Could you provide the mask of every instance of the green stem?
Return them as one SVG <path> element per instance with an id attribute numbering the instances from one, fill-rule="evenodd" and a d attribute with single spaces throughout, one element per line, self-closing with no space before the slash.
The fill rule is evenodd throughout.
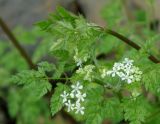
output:
<path id="1" fill-rule="evenodd" d="M 66 78 L 68 77 L 64 78 L 58 78 L 46 77 L 48 78 L 43 78 L 43 79 L 56 80 L 70 80 L 72 78 Z"/>

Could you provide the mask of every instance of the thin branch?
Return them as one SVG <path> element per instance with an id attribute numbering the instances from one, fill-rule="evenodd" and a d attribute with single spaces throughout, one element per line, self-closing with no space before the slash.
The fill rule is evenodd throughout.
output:
<path id="1" fill-rule="evenodd" d="M 36 67 L 33 63 L 31 59 L 27 53 L 22 47 L 19 43 L 18 41 L 11 31 L 7 25 L 0 16 L 0 25 L 2 29 L 11 41 L 13 44 L 17 49 L 22 56 L 26 61 L 28 63 L 29 67 L 33 69 L 33 68 L 37 68 Z"/>
<path id="2" fill-rule="evenodd" d="M 140 50 L 142 48 L 134 42 L 122 35 L 116 32 L 109 29 L 100 28 L 105 32 L 106 32 L 106 33 L 118 38 L 119 39 L 129 45 L 137 50 Z M 157 58 L 150 54 L 148 58 L 153 62 L 156 63 L 160 63 L 160 62 Z"/>
<path id="3" fill-rule="evenodd" d="M 116 32 L 109 29 L 105 29 L 105 32 L 114 36 L 118 38 L 127 44 L 131 46 L 137 50 L 140 50 L 141 48 L 141 47 L 129 39 L 122 35 Z"/>

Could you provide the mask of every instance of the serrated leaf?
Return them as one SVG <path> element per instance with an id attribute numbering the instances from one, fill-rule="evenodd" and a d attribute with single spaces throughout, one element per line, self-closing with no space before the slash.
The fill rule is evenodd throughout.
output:
<path id="1" fill-rule="evenodd" d="M 40 63 L 38 63 L 38 71 L 43 72 L 43 73 L 53 71 L 55 69 L 55 65 L 52 64 L 45 61 L 44 61 Z"/>
<path id="2" fill-rule="evenodd" d="M 62 100 L 63 100 L 61 96 L 60 96 L 63 92 L 63 91 L 68 89 L 67 86 L 61 83 L 58 83 L 56 89 L 55 87 L 55 91 L 52 96 L 50 104 L 51 108 L 51 113 L 53 117 L 57 112 L 61 110 L 63 106 L 63 104 Z"/>
<path id="3" fill-rule="evenodd" d="M 86 123 L 84 124 L 101 124 L 103 120 L 101 116 L 99 115 L 101 114 L 95 113 L 90 115 L 89 114 L 87 121 L 86 119 Z"/>
<path id="4" fill-rule="evenodd" d="M 102 95 L 104 91 L 103 88 L 104 87 L 100 87 L 102 86 L 92 83 L 94 84 L 88 84 L 91 86 L 88 86 L 89 88 L 87 92 L 86 103 L 85 108 L 86 108 L 85 112 L 86 124 L 101 124 L 103 120 L 103 117 L 101 113 L 102 109 L 101 106 L 102 108 L 102 103 L 103 99 Z"/>
<path id="5" fill-rule="evenodd" d="M 66 50 L 54 50 L 56 51 L 52 51 L 52 54 L 60 61 L 67 61 L 69 58 L 69 52 Z"/>
<path id="6" fill-rule="evenodd" d="M 16 115 L 17 115 L 20 108 L 19 104 L 21 103 L 20 94 L 18 94 L 15 90 L 11 90 L 9 95 L 8 96 L 7 100 L 8 102 L 9 113 L 12 117 L 16 117 Z"/>
<path id="7" fill-rule="evenodd" d="M 47 20 L 43 21 L 41 21 L 36 23 L 36 25 L 42 29 L 43 30 L 49 29 L 47 28 L 51 25 L 51 21 Z"/>
<path id="8" fill-rule="evenodd" d="M 32 93 L 32 90 L 34 90 L 33 95 L 35 95 L 37 99 L 41 98 L 42 97 L 50 91 L 51 91 L 52 87 L 52 86 L 49 82 L 45 80 L 41 80 L 37 86 L 37 84 L 37 82 L 35 87 L 31 86 L 33 87 L 30 87 Z"/>
<path id="9" fill-rule="evenodd" d="M 137 124 L 135 123 L 139 124 L 144 123 L 147 117 L 148 117 L 150 113 L 149 109 L 150 111 L 150 105 L 141 97 L 139 97 L 135 99 L 124 99 L 123 102 L 123 108 L 125 113 L 124 116 L 125 120 L 127 120 L 134 124 Z"/>
<path id="10" fill-rule="evenodd" d="M 117 123 L 121 121 L 123 117 L 123 109 L 122 109 L 120 101 L 119 102 L 118 98 L 111 98 L 109 99 L 104 101 L 103 110 L 102 108 L 102 113 L 104 117 L 105 118 L 110 120 L 115 123 Z"/>
<path id="11" fill-rule="evenodd" d="M 64 43 L 63 39 L 60 39 L 58 40 L 52 44 L 51 48 L 50 46 L 50 51 L 53 51 L 61 49 L 63 46 L 64 48 L 63 41 Z"/>
<path id="12" fill-rule="evenodd" d="M 65 62 L 59 62 L 56 68 L 55 72 L 53 76 L 53 78 L 57 78 L 55 79 L 60 78 L 64 71 Z"/>
<path id="13" fill-rule="evenodd" d="M 30 70 L 31 71 L 27 70 L 17 74 L 16 76 L 13 76 L 12 81 L 13 82 L 19 85 L 23 85 L 23 88 L 29 90 L 33 95 L 34 97 L 35 95 L 35 99 L 38 99 L 45 95 L 47 92 L 51 91 L 52 85 L 49 83 L 44 71 L 47 70 L 51 70 L 47 68 L 44 68 L 44 64 L 42 69 L 42 67 L 40 67 L 38 71 Z"/>
<path id="14" fill-rule="evenodd" d="M 155 93 L 159 92 L 160 86 L 160 75 L 159 77 L 160 73 L 160 66 L 158 65 L 149 65 L 149 66 L 145 68 L 144 72 L 143 77 L 142 79 L 146 89 L 150 91 Z"/>

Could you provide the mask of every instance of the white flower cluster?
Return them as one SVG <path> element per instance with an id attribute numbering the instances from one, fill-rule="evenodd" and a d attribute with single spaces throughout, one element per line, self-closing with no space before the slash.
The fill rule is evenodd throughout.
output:
<path id="1" fill-rule="evenodd" d="M 68 108 L 67 109 L 68 112 L 76 110 L 75 111 L 76 115 L 77 114 L 79 113 L 83 115 L 84 113 L 84 111 L 85 107 L 81 106 L 81 103 L 84 102 L 86 95 L 86 93 L 82 93 L 81 91 L 83 88 L 82 84 L 81 86 L 79 82 L 77 82 L 77 84 L 71 86 L 72 90 L 70 93 L 67 93 L 65 90 L 61 95 L 62 99 L 63 97 L 63 101 L 64 105 Z"/>
<path id="2" fill-rule="evenodd" d="M 92 72 L 93 74 L 93 69 L 96 67 L 93 65 L 87 65 L 83 68 L 80 68 L 75 72 L 82 75 L 84 75 L 84 80 L 86 80 L 91 81 L 93 77 Z"/>
<path id="3" fill-rule="evenodd" d="M 76 47 L 75 52 L 75 54 L 73 58 L 74 58 L 75 62 L 77 65 L 78 66 L 82 67 L 82 63 L 87 61 L 89 57 L 89 55 L 87 54 L 83 55 L 83 57 L 80 57 L 78 53 L 78 49 Z"/>
<path id="4" fill-rule="evenodd" d="M 133 65 L 133 63 L 134 61 L 127 58 L 125 58 L 123 62 L 115 63 L 112 69 L 112 70 L 107 71 L 107 75 L 112 75 L 110 76 L 115 77 L 116 75 L 122 79 L 120 80 L 123 80 L 127 82 L 129 84 L 136 81 L 140 81 L 141 79 L 142 71 L 139 71 L 141 70 L 137 67 Z"/>

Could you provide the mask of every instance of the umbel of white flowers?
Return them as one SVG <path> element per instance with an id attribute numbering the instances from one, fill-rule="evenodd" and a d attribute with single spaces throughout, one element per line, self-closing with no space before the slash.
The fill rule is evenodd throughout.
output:
<path id="1" fill-rule="evenodd" d="M 71 85 L 72 91 L 67 93 L 66 91 L 62 91 L 64 92 L 60 95 L 63 99 L 63 104 L 67 107 L 67 111 L 69 112 L 71 111 L 75 111 L 76 114 L 80 113 L 81 114 L 82 114 L 83 116 L 85 107 L 81 106 L 81 103 L 84 102 L 86 95 L 86 93 L 82 93 L 81 91 L 83 88 L 82 84 L 81 86 L 79 82 L 78 81 L 75 85 Z"/>
<path id="2" fill-rule="evenodd" d="M 107 71 L 106 74 L 109 75 L 113 77 L 117 76 L 121 78 L 121 80 L 123 80 L 127 82 L 129 84 L 136 81 L 140 81 L 141 79 L 142 71 L 139 71 L 141 70 L 137 67 L 133 65 L 133 63 L 134 61 L 127 58 L 125 58 L 124 61 L 120 62 L 114 64 L 112 70 Z M 104 77 L 104 73 L 106 72 L 103 72 L 102 76 Z"/>

